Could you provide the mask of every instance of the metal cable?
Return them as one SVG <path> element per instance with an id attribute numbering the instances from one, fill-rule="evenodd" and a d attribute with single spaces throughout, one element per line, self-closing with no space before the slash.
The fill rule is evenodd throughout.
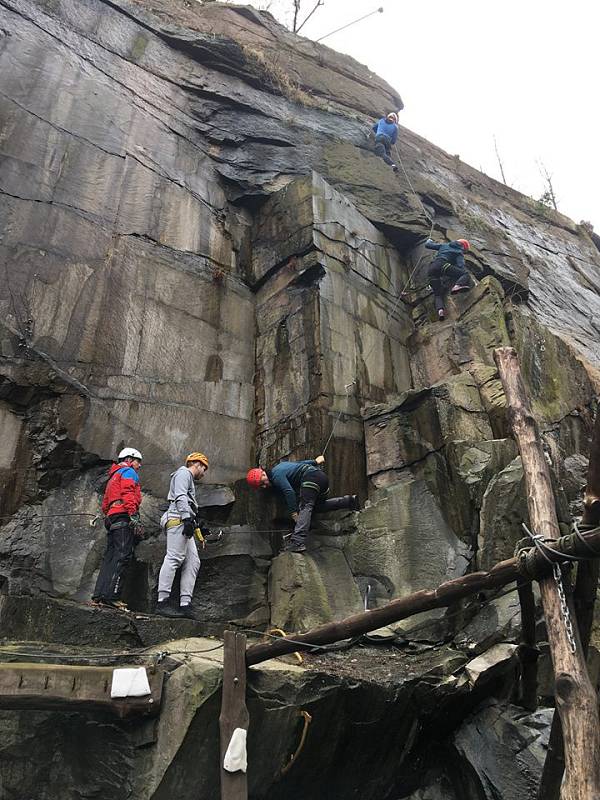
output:
<path id="1" fill-rule="evenodd" d="M 576 562 L 588 560 L 586 557 L 567 554 L 550 547 L 547 543 L 549 541 L 556 541 L 552 539 L 546 539 L 541 535 L 534 535 L 523 521 L 522 526 L 523 528 L 531 539 L 538 550 L 549 564 L 553 565 L 555 561 L 549 558 L 547 553 L 551 553 L 554 555 L 567 562 Z"/>

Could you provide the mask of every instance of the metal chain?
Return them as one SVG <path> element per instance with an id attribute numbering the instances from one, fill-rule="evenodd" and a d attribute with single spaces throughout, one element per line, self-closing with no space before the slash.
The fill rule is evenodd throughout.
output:
<path id="1" fill-rule="evenodd" d="M 569 608 L 562 579 L 562 574 L 560 565 L 554 561 L 552 569 L 556 584 L 560 602 L 560 607 L 571 651 L 574 655 L 577 649 L 575 637 Z"/>

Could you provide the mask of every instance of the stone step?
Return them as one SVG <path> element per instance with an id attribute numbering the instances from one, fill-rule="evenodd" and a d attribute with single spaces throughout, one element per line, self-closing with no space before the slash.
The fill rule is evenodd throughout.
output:
<path id="1" fill-rule="evenodd" d="M 201 636 L 207 633 L 206 626 L 198 621 L 186 619 L 169 619 L 157 616 L 93 607 L 71 601 L 49 598 L 5 595 L 0 598 L 0 629 L 5 640 L 14 641 L 41 641 L 45 643 L 100 647 L 119 651 L 150 646 L 161 642 L 193 636 Z"/>

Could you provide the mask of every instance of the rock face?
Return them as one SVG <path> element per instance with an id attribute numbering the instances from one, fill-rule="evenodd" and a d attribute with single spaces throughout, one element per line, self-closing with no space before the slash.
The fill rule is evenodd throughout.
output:
<path id="1" fill-rule="evenodd" d="M 495 346 L 515 345 L 555 477 L 561 522 L 578 508 L 599 381 L 600 257 L 597 237 L 401 128 L 398 154 L 406 171 L 395 175 L 374 153 L 366 135 L 373 117 L 403 104 L 396 91 L 352 59 L 286 32 L 270 15 L 248 7 L 168 0 L 0 0 L 0 245 L 5 291 L 0 294 L 0 613 L 4 637 L 70 646 L 147 647 L 172 637 L 221 632 L 226 625 L 301 631 L 509 557 L 526 518 L 522 474 L 492 353 Z M 508 799 L 532 792 L 548 715 L 525 719 L 491 705 L 462 720 L 491 694 L 506 701 L 514 664 L 468 688 L 454 673 L 467 659 L 518 640 L 518 609 L 509 595 L 405 622 L 384 636 L 411 648 L 413 684 L 391 672 L 357 688 L 306 672 L 255 678 L 250 711 L 280 749 L 251 776 L 254 798 L 309 797 L 316 780 L 336 797 Z M 100 796 L 162 799 L 178 792 L 216 796 L 217 666 L 175 668 L 159 734 L 106 722 L 35 711 L 35 736 L 25 713 L 3 712 L 0 787 L 8 798 Z M 174 630 L 150 618 L 165 544 L 157 529 L 171 472 L 196 448 L 210 455 L 210 470 L 198 493 L 214 528 L 225 533 L 206 548 L 194 599 L 199 622 L 177 622 Z M 142 449 L 143 518 L 149 538 L 138 547 L 126 594 L 140 619 L 96 618 L 74 602 L 89 599 L 105 543 L 98 507 L 107 465 L 124 444 Z M 364 510 L 316 518 L 307 555 L 277 554 L 289 523 L 275 497 L 250 493 L 242 480 L 248 466 L 317 455 L 325 449 L 332 494 L 359 492 Z M 438 323 L 426 285 L 428 256 L 421 243 L 431 233 L 439 242 L 465 236 L 474 244 L 466 260 L 478 281 L 470 293 L 448 299 L 446 321 Z M 307 704 L 319 708 L 318 734 L 285 782 L 273 781 L 273 769 L 292 752 L 299 733 L 297 710 Z M 450 655 L 435 673 L 437 689 L 431 693 L 418 649 L 455 636 Z M 506 763 L 506 781 L 477 750 L 476 726 L 485 726 L 494 762 Z M 47 732 L 70 754 L 61 769 L 52 759 Z M 184 709 L 180 695 L 198 683 L 206 694 Z M 91 729 L 103 765 L 85 743 Z M 37 743 L 23 755 L 23 732 Z M 41 767 L 28 768 L 39 743 Z M 385 753 L 372 744 L 381 738 L 391 743 Z M 172 733 L 181 714 L 186 732 Z M 438 749 L 426 755 L 430 732 Z"/>

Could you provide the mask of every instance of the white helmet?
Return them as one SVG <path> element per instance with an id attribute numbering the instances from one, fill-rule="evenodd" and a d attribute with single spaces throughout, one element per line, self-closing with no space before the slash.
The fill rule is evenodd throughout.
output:
<path id="1" fill-rule="evenodd" d="M 122 461 L 128 458 L 136 459 L 142 461 L 142 454 L 137 450 L 133 448 L 127 447 L 119 452 L 118 456 L 118 460 Z"/>

